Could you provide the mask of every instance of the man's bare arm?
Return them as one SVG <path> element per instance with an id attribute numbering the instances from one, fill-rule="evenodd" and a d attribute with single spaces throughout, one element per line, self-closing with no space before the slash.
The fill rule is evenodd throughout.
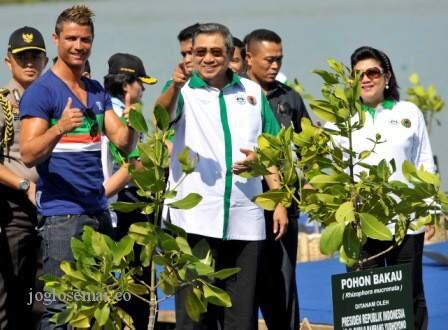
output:
<path id="1" fill-rule="evenodd" d="M 43 118 L 35 117 L 27 117 L 22 120 L 21 125 L 21 130 L 20 147 L 22 160 L 26 166 L 31 167 L 36 165 L 46 160 L 49 156 L 63 134 L 81 126 L 83 117 L 81 111 L 77 108 L 72 108 L 72 99 L 69 97 L 65 108 L 61 117 L 55 125 L 49 128 L 49 122 Z"/>
<path id="2" fill-rule="evenodd" d="M 286 209 L 283 205 L 279 203 L 276 207 L 273 213 L 273 233 L 276 234 L 275 240 L 279 240 L 287 231 L 288 222 L 289 222 Z M 273 166 L 268 169 L 271 174 L 264 176 L 267 184 L 270 189 L 280 189 L 280 180 L 277 167 Z"/>
<path id="3" fill-rule="evenodd" d="M 176 107 L 176 103 L 180 93 L 180 90 L 184 85 L 189 78 L 189 75 L 183 63 L 179 63 L 175 69 L 173 73 L 172 78 L 173 82 L 163 94 L 156 100 L 156 104 L 161 106 L 168 110 L 170 117 L 174 117 Z"/>

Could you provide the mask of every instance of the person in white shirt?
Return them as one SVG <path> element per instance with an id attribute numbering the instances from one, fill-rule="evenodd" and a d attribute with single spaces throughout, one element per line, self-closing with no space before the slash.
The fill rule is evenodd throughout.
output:
<path id="1" fill-rule="evenodd" d="M 376 134 L 380 134 L 383 143 L 377 145 L 374 152 L 362 161 L 369 164 L 376 165 L 383 159 L 387 161 L 395 159 L 397 171 L 391 176 L 390 180 L 398 180 L 406 182 L 402 172 L 402 163 L 406 160 L 410 161 L 417 167 L 423 166 L 426 171 L 435 172 L 432 151 L 423 115 L 415 104 L 400 100 L 398 86 L 390 59 L 384 52 L 374 48 L 364 46 L 355 50 L 351 57 L 352 70 L 361 72 L 361 95 L 363 110 L 367 111 L 365 126 L 353 134 L 353 149 L 358 153 L 372 148 Z M 415 322 L 415 329 L 427 329 L 428 318 L 422 278 L 422 257 L 425 234 L 425 228 L 416 231 L 408 230 L 403 243 L 382 256 L 373 259 L 363 265 L 363 269 L 381 267 L 404 263 L 410 263 L 412 267 L 412 276 Z M 391 243 L 368 238 L 361 252 L 361 258 L 367 258 L 387 249 Z M 348 138 L 338 137 L 335 141 L 342 146 L 348 148 Z M 428 239 L 433 235 L 433 227 L 428 226 L 426 228 Z M 361 171 L 361 167 L 354 167 L 355 174 Z M 394 226 L 388 227 L 394 234 Z"/>

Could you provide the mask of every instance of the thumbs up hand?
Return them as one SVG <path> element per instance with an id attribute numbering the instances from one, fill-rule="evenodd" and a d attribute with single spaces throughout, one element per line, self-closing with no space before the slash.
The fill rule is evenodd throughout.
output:
<path id="1" fill-rule="evenodd" d="M 127 93 L 126 91 L 125 96 L 124 103 L 125 107 L 123 111 L 123 115 L 125 118 L 129 126 L 130 122 L 129 115 L 130 113 L 133 109 L 131 102 L 131 97 L 128 91 Z"/>
<path id="2" fill-rule="evenodd" d="M 56 124 L 57 127 L 61 135 L 74 129 L 81 126 L 83 121 L 83 115 L 79 108 L 73 107 L 72 102 L 72 98 L 68 97 L 66 105 L 61 116 Z"/>

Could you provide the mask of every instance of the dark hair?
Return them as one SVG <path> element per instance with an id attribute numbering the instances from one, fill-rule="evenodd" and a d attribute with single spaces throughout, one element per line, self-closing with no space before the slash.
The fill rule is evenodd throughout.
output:
<path id="1" fill-rule="evenodd" d="M 189 26 L 180 31 L 177 37 L 178 41 L 180 42 L 188 40 L 193 38 L 193 35 L 200 25 L 199 23 L 195 23 L 195 24 Z"/>
<path id="2" fill-rule="evenodd" d="M 58 17 L 55 26 L 55 32 L 58 36 L 62 30 L 62 24 L 68 22 L 72 22 L 83 26 L 87 25 L 90 26 L 92 37 L 94 36 L 94 31 L 93 18 L 95 15 L 92 10 L 90 10 L 86 5 L 80 4 L 82 5 L 75 5 L 70 8 L 65 9 Z"/>
<path id="3" fill-rule="evenodd" d="M 281 37 L 276 33 L 273 31 L 266 29 L 256 29 L 245 36 L 244 40 L 244 44 L 246 45 L 247 50 L 249 50 L 254 42 L 260 42 L 264 41 L 273 42 L 279 45 L 282 41 Z"/>
<path id="4" fill-rule="evenodd" d="M 138 77 L 134 75 L 126 73 L 120 73 L 118 74 L 109 74 L 104 77 L 104 87 L 107 92 L 113 97 L 119 98 L 122 101 L 124 101 L 124 95 L 123 84 L 131 84 L 138 80 Z"/>
<path id="5" fill-rule="evenodd" d="M 377 61 L 380 65 L 383 70 L 384 74 L 390 73 L 390 78 L 388 84 L 389 88 L 384 90 L 384 98 L 390 98 L 398 102 L 400 98 L 399 92 L 399 88 L 392 66 L 391 62 L 388 56 L 383 52 L 379 50 L 372 47 L 364 46 L 355 50 L 351 56 L 351 64 L 352 70 L 358 62 L 364 60 L 369 59 L 373 59 Z"/>
<path id="6" fill-rule="evenodd" d="M 240 53 L 243 60 L 245 59 L 246 55 L 246 51 L 244 43 L 238 38 L 237 37 L 233 37 L 233 43 L 235 48 L 239 48 L 240 49 Z"/>
<path id="7" fill-rule="evenodd" d="M 232 52 L 234 47 L 233 42 L 233 38 L 228 28 L 225 26 L 221 24 L 217 23 L 203 23 L 205 24 L 200 24 L 196 31 L 194 32 L 192 42 L 193 46 L 194 46 L 197 36 L 201 34 L 220 34 L 224 39 L 225 46 L 227 50 L 227 52 Z"/>

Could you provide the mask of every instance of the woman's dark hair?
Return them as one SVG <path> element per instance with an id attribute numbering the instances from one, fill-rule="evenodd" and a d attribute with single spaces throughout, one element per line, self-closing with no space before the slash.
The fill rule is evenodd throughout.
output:
<path id="1" fill-rule="evenodd" d="M 104 77 L 104 87 L 107 92 L 113 97 L 120 99 L 122 101 L 124 101 L 124 93 L 123 86 L 126 84 L 132 84 L 139 79 L 135 75 L 124 73 L 120 73 L 118 74 L 109 74 Z"/>
<path id="2" fill-rule="evenodd" d="M 379 50 L 372 47 L 364 46 L 355 50 L 351 56 L 351 64 L 352 70 L 358 62 L 364 60 L 369 59 L 373 59 L 377 61 L 380 65 L 383 70 L 384 74 L 390 73 L 390 78 L 388 84 L 389 88 L 384 90 L 384 98 L 390 98 L 398 102 L 400 98 L 399 93 L 399 88 L 392 66 L 391 62 L 388 56 L 383 52 Z"/>

